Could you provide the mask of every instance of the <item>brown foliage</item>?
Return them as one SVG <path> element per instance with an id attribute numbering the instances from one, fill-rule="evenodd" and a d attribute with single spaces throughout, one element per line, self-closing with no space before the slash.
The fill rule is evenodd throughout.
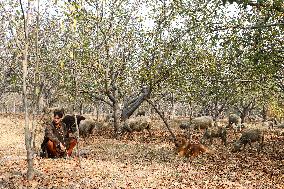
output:
<path id="1" fill-rule="evenodd" d="M 257 155 L 255 147 L 238 153 L 232 153 L 231 148 L 231 141 L 235 138 L 232 132 L 228 131 L 228 148 L 221 145 L 214 146 L 214 155 L 191 159 L 190 164 L 185 159 L 179 158 L 173 149 L 172 143 L 167 130 L 163 129 L 161 121 L 155 121 L 151 129 L 153 136 L 145 141 L 140 140 L 141 135 L 135 135 L 134 140 L 118 140 L 113 137 L 113 129 L 106 126 L 101 135 L 95 131 L 91 137 L 84 140 L 80 140 L 81 168 L 79 165 L 79 161 L 76 157 L 53 159 L 48 159 L 35 157 L 35 163 L 36 175 L 35 180 L 30 182 L 24 179 L 26 176 L 26 156 L 24 134 L 24 120 L 17 117 L 0 117 L 1 130 L 0 135 L 0 176 L 0 188 L 91 188 L 89 189 L 98 188 L 224 188 L 228 189 L 239 188 L 247 189 L 260 188 L 271 188 L 280 189 L 284 188 L 283 179 L 284 172 L 283 165 L 284 152 L 283 148 L 284 144 L 284 137 L 276 135 L 274 132 L 266 132 L 264 152 Z M 193 133 L 191 143 L 197 143 L 202 135 L 201 133 Z M 176 124 L 173 128 L 178 137 L 184 136 Z M 42 140 L 38 138 L 36 145 L 38 149 Z M 261 122 L 256 127 L 262 127 Z"/>

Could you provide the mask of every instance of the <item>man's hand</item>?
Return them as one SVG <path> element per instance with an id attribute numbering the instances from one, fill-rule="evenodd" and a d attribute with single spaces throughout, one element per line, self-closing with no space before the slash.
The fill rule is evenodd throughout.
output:
<path id="1" fill-rule="evenodd" d="M 60 148 L 63 152 L 64 150 L 65 152 L 66 148 L 60 141 Z"/>
<path id="2" fill-rule="evenodd" d="M 76 138 L 76 137 L 75 133 L 71 133 L 71 131 L 68 136 L 71 138 Z"/>

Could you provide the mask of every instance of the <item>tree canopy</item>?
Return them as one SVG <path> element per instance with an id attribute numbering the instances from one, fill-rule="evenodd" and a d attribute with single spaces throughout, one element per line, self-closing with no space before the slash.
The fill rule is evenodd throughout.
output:
<path id="1" fill-rule="evenodd" d="M 142 97 L 153 98 L 159 98 L 163 95 L 174 93 L 176 100 L 194 102 L 209 110 L 217 115 L 223 110 L 238 106 L 241 100 L 249 101 L 262 100 L 263 104 L 268 103 L 283 93 L 283 32 L 284 28 L 283 13 L 284 2 L 279 0 L 269 2 L 263 1 L 193 1 L 138 1 L 134 0 L 98 1 L 94 0 L 78 1 L 73 0 L 67 1 L 56 0 L 56 1 L 40 1 L 39 18 L 37 23 L 37 16 L 36 1 L 31 1 L 31 18 L 28 24 L 29 34 L 28 81 L 28 93 L 32 96 L 34 86 L 43 106 L 52 106 L 59 103 L 64 104 L 72 103 L 76 100 L 77 105 L 84 102 L 92 103 L 101 102 L 111 107 L 119 106 L 126 107 L 130 105 L 131 100 L 137 99 L 143 87 L 149 87 L 149 94 Z M 2 50 L 0 55 L 2 95 L 11 92 L 20 92 L 22 83 L 21 78 L 21 67 L 19 62 L 22 58 L 24 36 L 20 10 L 26 8 L 26 1 L 21 8 L 19 3 L 14 1 L 0 2 L 2 26 L 0 33 Z M 34 42 L 38 36 L 38 44 Z M 37 64 L 36 56 L 38 56 L 38 69 Z M 38 22 L 38 33 L 36 30 Z M 38 55 L 36 49 L 38 45 Z"/>

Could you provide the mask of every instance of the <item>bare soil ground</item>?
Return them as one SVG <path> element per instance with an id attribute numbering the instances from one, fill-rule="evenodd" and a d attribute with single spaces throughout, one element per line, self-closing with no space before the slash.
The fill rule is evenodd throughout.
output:
<path id="1" fill-rule="evenodd" d="M 36 173 L 35 179 L 32 182 L 25 179 L 27 170 L 24 131 L 24 119 L 20 116 L 2 116 L 0 118 L 1 131 L 0 129 L 0 188 L 144 188 L 240 188 L 272 188 L 279 189 L 284 188 L 284 137 L 276 135 L 270 132 L 265 137 L 265 146 L 263 151 L 259 155 L 256 150 L 257 143 L 251 148 L 248 146 L 244 151 L 236 153 L 231 152 L 232 144 L 225 148 L 218 139 L 214 140 L 213 145 L 208 147 L 214 151 L 213 155 L 204 154 L 192 160 L 176 157 L 174 145 L 170 139 L 170 135 L 160 121 L 156 120 L 152 138 L 147 137 L 147 132 L 144 136 L 137 133 L 131 138 L 123 137 L 121 140 L 113 139 L 110 128 L 96 134 L 85 140 L 81 140 L 79 145 L 81 154 L 80 162 L 77 157 L 54 159 L 43 159 L 36 156 L 34 160 Z M 39 149 L 42 138 L 43 130 L 40 128 L 40 133 L 36 139 L 37 150 Z M 176 124 L 172 123 L 173 132 L 180 136 L 182 135 Z M 230 130 L 229 143 L 235 138 Z M 193 138 L 196 140 L 200 139 L 201 134 L 195 134 Z"/>

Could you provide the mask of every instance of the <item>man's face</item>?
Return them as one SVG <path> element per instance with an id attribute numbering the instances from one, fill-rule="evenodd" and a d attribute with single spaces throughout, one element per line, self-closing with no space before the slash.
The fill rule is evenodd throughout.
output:
<path id="1" fill-rule="evenodd" d="M 61 118 L 57 115 L 55 115 L 53 119 L 53 120 L 55 124 L 59 124 L 62 118 Z"/>

